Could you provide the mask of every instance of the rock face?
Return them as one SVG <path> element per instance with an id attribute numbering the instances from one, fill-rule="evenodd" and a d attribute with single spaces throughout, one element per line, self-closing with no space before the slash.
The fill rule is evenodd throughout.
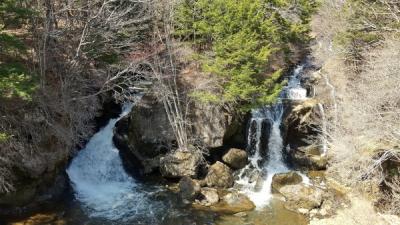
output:
<path id="1" fill-rule="evenodd" d="M 222 157 L 222 160 L 233 169 L 241 169 L 245 167 L 247 165 L 248 161 L 248 156 L 246 151 L 238 149 L 232 148 Z"/>
<path id="2" fill-rule="evenodd" d="M 141 168 L 141 173 L 150 173 L 159 167 L 160 158 L 174 142 L 175 138 L 162 104 L 156 100 L 154 96 L 144 96 L 133 108 L 130 114 L 119 120 L 115 126 L 113 139 L 114 143 L 119 150 L 125 165 L 132 169 L 128 171 L 137 171 Z"/>
<path id="3" fill-rule="evenodd" d="M 165 155 L 171 148 L 175 147 L 176 142 L 175 137 L 164 108 L 163 104 L 151 95 L 145 95 L 136 105 L 128 116 L 122 119 L 117 123 L 114 132 L 114 143 L 121 151 L 125 164 L 131 164 L 132 167 L 139 167 L 145 173 L 149 173 L 157 169 L 160 165 L 157 163 L 159 158 Z M 192 103 L 191 107 L 189 107 L 188 118 L 191 124 L 190 130 L 191 136 L 196 138 L 201 141 L 205 148 L 220 148 L 225 142 L 237 145 L 246 145 L 246 140 L 245 136 L 246 130 L 245 123 L 238 116 L 234 116 L 227 112 L 223 108 L 209 104 Z"/>
<path id="4" fill-rule="evenodd" d="M 288 173 L 283 173 L 275 174 L 272 179 L 272 190 L 279 193 L 279 190 L 283 187 L 287 185 L 294 185 L 298 184 L 302 182 L 302 178 L 298 173 L 294 172 L 290 172 Z"/>
<path id="5" fill-rule="evenodd" d="M 191 111 L 191 118 L 193 122 L 193 135 L 200 138 L 205 145 L 210 148 L 214 148 L 219 147 L 223 145 L 224 136 L 226 131 L 232 120 L 232 118 L 226 115 L 220 107 L 215 107 L 211 105 L 207 104 L 203 104 L 195 103 Z"/>
<path id="6" fill-rule="evenodd" d="M 164 107 L 154 96 L 145 95 L 133 108 L 131 113 L 129 115 L 128 133 L 129 141 L 129 147 L 143 156 L 147 158 L 152 158 L 166 151 L 165 146 L 170 146 L 175 139 L 174 133 L 166 115 Z"/>
<path id="7" fill-rule="evenodd" d="M 207 174 L 205 178 L 206 183 L 208 187 L 229 188 L 233 186 L 234 182 L 234 177 L 233 177 L 231 169 L 227 166 L 221 162 L 218 161 L 212 165 L 209 169 Z"/>
<path id="8" fill-rule="evenodd" d="M 309 145 L 311 146 L 305 146 L 299 147 L 296 149 L 290 149 L 289 154 L 288 154 L 291 161 L 296 164 L 300 167 L 305 167 L 314 170 L 325 170 L 327 166 L 327 157 L 322 155 L 321 155 L 319 147 L 314 145 Z"/>
<path id="9" fill-rule="evenodd" d="M 310 99 L 303 101 L 294 103 L 290 106 L 291 108 L 286 116 L 284 120 L 284 125 L 286 133 L 286 145 L 290 146 L 290 148 L 286 150 L 286 156 L 289 161 L 296 166 L 308 169 L 317 170 L 321 170 L 326 169 L 327 160 L 326 157 L 321 155 L 321 149 L 317 146 L 322 146 L 320 135 L 316 130 L 322 130 L 320 118 L 322 118 L 320 110 L 318 106 L 318 101 L 314 99 Z"/>
<path id="10" fill-rule="evenodd" d="M 188 177 L 183 177 L 179 182 L 179 187 L 181 199 L 191 201 L 193 200 L 199 195 L 200 191 L 201 188 L 199 183 L 192 179 Z"/>
<path id="11" fill-rule="evenodd" d="M 176 151 L 173 153 L 171 153 L 160 159 L 160 171 L 162 176 L 169 178 L 178 178 L 186 176 L 191 177 L 196 177 L 197 175 L 198 169 L 200 165 L 200 156 L 191 152 L 187 151 Z"/>
<path id="12" fill-rule="evenodd" d="M 317 128 L 320 126 L 319 122 L 319 118 L 321 118 L 320 114 L 318 107 L 318 101 L 314 99 L 309 99 L 304 101 L 291 103 L 288 113 L 284 119 L 284 125 L 287 132 L 286 138 L 290 141 L 292 145 L 298 146 L 306 144 L 304 141 L 310 135 L 315 135 L 318 133 L 312 128 Z"/>

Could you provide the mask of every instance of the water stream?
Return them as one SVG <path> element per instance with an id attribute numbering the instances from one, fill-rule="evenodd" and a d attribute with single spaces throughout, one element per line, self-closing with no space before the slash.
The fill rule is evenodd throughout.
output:
<path id="1" fill-rule="evenodd" d="M 272 178 L 274 174 L 279 173 L 288 172 L 289 170 L 283 159 L 283 140 L 281 132 L 281 126 L 284 109 L 283 101 L 286 99 L 294 101 L 305 100 L 307 97 L 307 90 L 301 87 L 300 78 L 304 68 L 304 64 L 295 69 L 293 73 L 289 78 L 288 84 L 282 91 L 279 98 L 275 104 L 271 106 L 267 106 L 253 111 L 248 133 L 248 148 L 247 150 L 250 154 L 250 163 L 243 169 L 239 172 L 239 178 L 236 182 L 243 193 L 247 194 L 252 201 L 254 202 L 258 209 L 262 209 L 264 206 L 268 205 L 272 196 L 271 189 Z M 301 174 L 303 178 L 304 182 L 308 182 L 308 178 Z M 267 140 L 267 144 L 263 142 Z"/>
<path id="2" fill-rule="evenodd" d="M 126 220 L 137 217 L 152 215 L 157 207 L 161 207 L 155 202 L 150 203 L 148 194 L 135 179 L 129 176 L 124 170 L 118 150 L 113 144 L 112 138 L 113 136 L 113 129 L 117 121 L 124 116 L 128 114 L 133 106 L 132 104 L 126 104 L 119 118 L 111 119 L 106 126 L 94 135 L 86 145 L 73 160 L 67 171 L 73 187 L 76 199 L 81 202 L 86 213 L 91 217 L 103 217 L 112 220 L 117 220 L 123 218 Z M 158 190 L 151 190 L 154 192 Z"/>
<path id="3" fill-rule="evenodd" d="M 41 212 L 51 215 L 56 214 L 55 218 L 61 220 L 61 224 L 112 225 L 116 224 L 173 225 L 200 224 L 238 225 L 244 223 L 240 217 L 227 215 L 218 215 L 209 211 L 198 211 L 186 205 L 182 205 L 175 194 L 165 188 L 164 184 L 160 180 L 150 183 L 139 181 L 127 174 L 123 166 L 118 150 L 114 145 L 112 140 L 114 126 L 120 119 L 129 113 L 134 105 L 126 104 L 118 118 L 110 119 L 107 125 L 98 131 L 72 161 L 67 170 L 71 183 L 73 196 L 69 197 L 62 203 L 58 202 Z M 248 134 L 248 150 L 250 154 L 250 163 L 239 173 L 237 182 L 241 191 L 248 195 L 257 206 L 257 210 L 248 213 L 247 221 L 260 221 L 256 224 L 280 225 L 285 224 L 306 224 L 306 219 L 301 215 L 284 209 L 281 203 L 271 199 L 271 186 L 272 178 L 275 173 L 285 172 L 291 170 L 285 164 L 282 154 L 284 147 L 281 132 L 281 125 L 284 112 L 284 99 L 301 100 L 306 99 L 306 92 L 300 85 L 299 78 L 303 69 L 302 65 L 294 71 L 276 104 L 258 109 L 253 111 Z M 267 205 L 271 207 L 263 207 Z"/>
<path id="4" fill-rule="evenodd" d="M 123 108 L 121 115 L 117 118 L 110 119 L 107 125 L 95 134 L 89 141 L 84 149 L 80 150 L 67 169 L 67 173 L 70 179 L 73 190 L 74 197 L 72 201 L 65 204 L 56 212 L 62 214 L 62 218 L 66 221 L 66 224 L 109 225 L 139 224 L 148 225 L 152 224 L 157 225 L 206 224 L 210 221 L 214 221 L 215 213 L 196 212 L 189 207 L 180 204 L 177 195 L 168 190 L 159 179 L 157 182 L 145 181 L 139 181 L 132 177 L 125 171 L 119 154 L 119 150 L 115 147 L 112 140 L 114 127 L 117 122 L 131 111 L 133 104 L 126 104 Z"/>

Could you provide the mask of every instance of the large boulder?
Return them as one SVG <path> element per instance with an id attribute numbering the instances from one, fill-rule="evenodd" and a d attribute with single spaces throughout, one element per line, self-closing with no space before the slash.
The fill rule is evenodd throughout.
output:
<path id="1" fill-rule="evenodd" d="M 285 201 L 284 205 L 287 209 L 295 211 L 299 209 L 305 209 L 310 210 L 315 208 L 319 208 L 322 205 L 324 197 L 324 191 L 314 186 L 308 186 L 304 184 L 298 184 L 294 185 L 286 185 L 279 189 L 280 194 L 285 197 Z"/>
<path id="2" fill-rule="evenodd" d="M 308 139 L 312 134 L 312 136 L 319 135 L 315 128 L 320 128 L 320 118 L 322 118 L 318 106 L 318 101 L 314 99 L 306 99 L 308 100 L 297 102 L 290 102 L 288 110 L 283 121 L 284 126 L 286 131 L 287 131 L 286 138 L 292 146 L 301 146 L 307 144 L 304 140 Z"/>
<path id="3" fill-rule="evenodd" d="M 181 199 L 184 200 L 191 201 L 195 199 L 199 194 L 201 189 L 200 184 L 196 181 L 190 178 L 185 176 L 179 182 L 179 188 Z"/>
<path id="4" fill-rule="evenodd" d="M 247 165 L 248 161 L 248 156 L 246 151 L 234 148 L 231 148 L 222 158 L 222 160 L 233 169 L 240 169 L 244 168 Z"/>
<path id="5" fill-rule="evenodd" d="M 212 165 L 211 165 L 205 178 L 205 183 L 206 181 L 207 186 L 212 187 L 225 188 L 229 188 L 233 186 L 234 182 L 234 178 L 232 172 L 232 171 L 228 166 L 223 163 L 219 161 L 217 161 L 217 162 Z"/>
<path id="6" fill-rule="evenodd" d="M 296 172 L 292 172 L 294 171 L 287 173 L 279 173 L 274 175 L 272 179 L 272 188 L 273 192 L 277 192 L 279 193 L 281 188 L 288 185 L 294 185 L 298 184 L 302 182 L 302 177 Z"/>
<path id="7" fill-rule="evenodd" d="M 201 163 L 201 158 L 198 154 L 188 151 L 178 151 L 180 150 L 168 154 L 164 157 L 160 157 L 160 172 L 163 177 L 170 178 L 180 178 L 185 176 L 192 177 L 196 177 L 198 174 L 198 170 Z"/>
<path id="8" fill-rule="evenodd" d="M 131 149 L 139 153 L 144 157 L 151 158 L 161 154 L 168 150 L 175 140 L 175 136 L 165 111 L 163 104 L 157 100 L 154 96 L 146 95 L 133 107 L 132 111 L 129 115 L 130 118 L 128 131 L 129 143 Z"/>
<path id="9" fill-rule="evenodd" d="M 294 172 L 285 173 L 275 174 L 272 181 L 272 188 L 275 193 L 282 195 L 285 199 L 284 206 L 288 209 L 294 211 L 298 211 L 299 209 L 302 211 L 310 211 L 311 209 L 318 208 L 322 205 L 325 195 L 325 191 L 317 187 L 310 184 L 306 184 L 302 182 L 302 177 L 298 173 Z"/>
<path id="10" fill-rule="evenodd" d="M 113 140 L 116 147 L 120 150 L 120 154 L 123 160 L 124 166 L 127 167 L 129 172 L 135 172 L 137 174 L 145 174 L 153 172 L 159 167 L 160 159 L 170 148 L 175 140 L 175 137 L 165 112 L 163 105 L 157 101 L 155 97 L 150 95 L 145 95 L 138 101 L 129 114 L 118 121 L 115 126 Z"/>
<path id="11" fill-rule="evenodd" d="M 284 119 L 284 132 L 286 143 L 284 144 L 290 148 L 286 148 L 285 155 L 288 160 L 294 165 L 298 167 L 314 170 L 321 170 L 326 169 L 327 161 L 327 157 L 321 154 L 322 150 L 318 147 L 323 145 L 321 135 L 317 130 L 323 130 L 321 122 L 323 117 L 321 107 L 318 101 L 314 99 L 309 99 L 304 101 L 291 103 L 287 114 Z"/>

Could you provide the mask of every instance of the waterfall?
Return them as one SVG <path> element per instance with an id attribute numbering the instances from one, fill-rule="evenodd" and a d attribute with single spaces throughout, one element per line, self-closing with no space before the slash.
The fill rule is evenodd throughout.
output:
<path id="1" fill-rule="evenodd" d="M 67 173 L 71 181 L 76 200 L 80 202 L 84 207 L 84 211 L 91 217 L 99 217 L 114 220 L 134 218 L 139 217 L 143 214 L 147 217 L 153 213 L 146 193 L 136 181 L 125 172 L 122 163 L 118 150 L 113 144 L 112 140 L 113 134 L 113 129 L 117 121 L 130 112 L 133 104 L 126 104 L 119 118 L 111 119 L 105 127 L 104 127 L 91 138 L 84 149 L 83 148 L 73 160 L 67 171 Z"/>
<path id="2" fill-rule="evenodd" d="M 248 145 L 249 159 L 250 163 L 243 169 L 239 173 L 239 178 L 236 182 L 243 193 L 247 194 L 259 209 L 269 204 L 269 201 L 272 196 L 271 189 L 272 178 L 274 174 L 290 171 L 283 161 L 282 151 L 284 150 L 283 141 L 280 128 L 284 111 L 283 99 L 296 100 L 303 100 L 307 98 L 307 91 L 301 87 L 300 77 L 305 66 L 301 65 L 295 69 L 287 84 L 283 89 L 277 101 L 274 105 L 261 108 L 252 111 L 252 117 L 250 123 L 248 135 Z M 261 143 L 267 141 L 267 145 Z M 307 178 L 303 179 L 307 182 Z"/>

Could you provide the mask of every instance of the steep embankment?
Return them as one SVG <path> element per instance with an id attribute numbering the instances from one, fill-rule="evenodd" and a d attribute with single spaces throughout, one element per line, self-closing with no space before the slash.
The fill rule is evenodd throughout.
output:
<path id="1" fill-rule="evenodd" d="M 351 197 L 352 205 L 349 209 L 338 211 L 338 215 L 331 219 L 311 222 L 315 224 L 397 224 L 395 216 L 386 221 L 376 210 L 390 214 L 399 214 L 398 208 L 399 196 L 399 172 L 400 166 L 399 135 L 398 131 L 400 114 L 399 89 L 400 70 L 398 62 L 400 58 L 400 48 L 398 24 L 399 6 L 396 1 L 324 1 L 312 22 L 315 39 L 313 50 L 314 61 L 320 69 L 315 73 L 317 80 L 314 90 L 317 99 L 324 104 L 324 108 L 326 112 L 329 163 L 328 167 L 327 178 L 342 183 L 347 189 L 348 194 L 356 197 Z"/>

